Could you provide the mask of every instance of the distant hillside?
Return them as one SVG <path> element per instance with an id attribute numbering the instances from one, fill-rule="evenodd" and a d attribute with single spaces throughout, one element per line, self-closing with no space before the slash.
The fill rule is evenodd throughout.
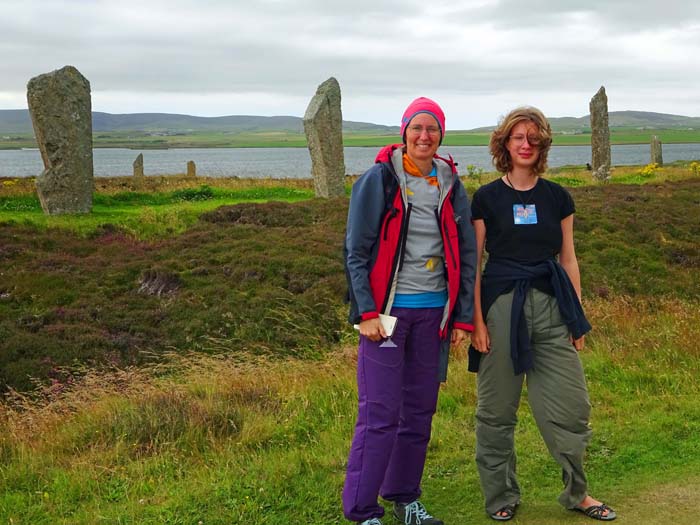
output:
<path id="1" fill-rule="evenodd" d="M 29 117 L 28 110 L 0 110 L 0 133 L 25 133 L 32 132 L 31 122 Z"/>
<path id="2" fill-rule="evenodd" d="M 274 116 L 270 117 L 242 115 L 215 117 L 203 117 L 175 114 L 157 113 L 113 114 L 101 112 L 93 112 L 93 132 L 131 131 L 175 132 L 214 131 L 235 133 L 246 132 L 285 131 L 303 133 L 303 118 L 290 116 Z M 0 134 L 33 132 L 28 110 L 0 110 Z M 361 122 L 343 121 L 343 131 L 378 133 L 398 133 L 399 126 L 387 126 Z"/>
<path id="3" fill-rule="evenodd" d="M 700 117 L 691 117 L 660 113 L 636 111 L 609 112 L 609 126 L 614 129 L 623 127 L 630 128 L 657 129 L 700 129 Z M 579 132 L 590 129 L 590 114 L 582 117 L 568 117 L 548 118 L 554 132 Z M 492 131 L 495 126 L 476 128 L 471 131 Z"/>
<path id="4" fill-rule="evenodd" d="M 240 115 L 216 117 L 200 117 L 187 115 L 159 113 L 113 114 L 101 112 L 93 112 L 93 131 L 97 133 L 126 131 L 165 132 L 187 133 L 204 131 L 233 133 L 283 131 L 303 134 L 303 119 L 295 116 L 262 116 Z M 700 118 L 650 112 L 632 111 L 609 112 L 609 124 L 611 128 L 676 129 L 700 129 Z M 10 134 L 24 134 L 33 132 L 28 110 L 0 110 L 0 136 Z M 550 119 L 554 132 L 575 133 L 590 130 L 590 116 L 581 117 L 562 117 Z M 398 134 L 399 126 L 387 126 L 361 122 L 343 121 L 343 131 L 385 134 Z M 494 126 L 473 129 L 469 131 L 492 131 Z"/>

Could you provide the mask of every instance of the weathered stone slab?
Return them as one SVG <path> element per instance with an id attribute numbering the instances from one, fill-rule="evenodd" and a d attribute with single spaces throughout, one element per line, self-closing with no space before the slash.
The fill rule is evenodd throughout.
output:
<path id="1" fill-rule="evenodd" d="M 661 140 L 655 134 L 651 139 L 650 148 L 651 152 L 651 163 L 655 163 L 662 167 L 663 164 L 662 149 L 662 145 Z"/>
<path id="2" fill-rule="evenodd" d="M 341 93 L 339 84 L 335 78 L 331 77 L 319 86 L 306 111 L 304 118 L 304 127 L 312 162 L 312 173 L 316 196 L 325 198 L 345 195 L 345 173 L 342 131 Z"/>
<path id="3" fill-rule="evenodd" d="M 590 111 L 591 135 L 592 163 L 593 177 L 602 181 L 606 180 L 610 177 L 611 159 L 610 136 L 608 114 L 608 103 L 604 85 L 599 90 L 591 100 L 589 105 Z"/>
<path id="4" fill-rule="evenodd" d="M 187 176 L 190 177 L 196 177 L 196 166 L 195 162 L 191 160 L 187 162 Z"/>
<path id="5" fill-rule="evenodd" d="M 136 158 L 133 164 L 133 176 L 139 178 L 144 177 L 144 164 L 143 155 L 141 152 Z"/>
<path id="6" fill-rule="evenodd" d="M 45 214 L 89 213 L 92 207 L 93 181 L 92 129 L 90 83 L 75 67 L 67 66 L 61 69 L 32 78 L 27 85 L 27 99 L 36 138 L 45 168 L 36 181 L 38 195 Z"/>

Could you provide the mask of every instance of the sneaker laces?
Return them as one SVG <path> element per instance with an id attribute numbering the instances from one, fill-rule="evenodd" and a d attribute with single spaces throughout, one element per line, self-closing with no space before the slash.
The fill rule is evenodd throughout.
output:
<path id="1" fill-rule="evenodd" d="M 377 518 L 372 518 L 372 519 L 362 522 L 362 525 L 382 525 L 381 521 Z"/>
<path id="2" fill-rule="evenodd" d="M 422 520 L 430 519 L 434 517 L 428 513 L 424 506 L 420 501 L 417 500 L 405 506 L 406 518 L 413 516 L 417 517 L 417 523 L 420 524 Z"/>

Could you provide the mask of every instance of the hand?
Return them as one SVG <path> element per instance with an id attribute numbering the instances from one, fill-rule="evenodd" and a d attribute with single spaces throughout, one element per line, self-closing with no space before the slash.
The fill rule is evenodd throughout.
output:
<path id="1" fill-rule="evenodd" d="M 474 327 L 474 331 L 471 335 L 471 341 L 472 345 L 475 349 L 481 353 L 488 353 L 490 349 L 490 339 L 487 327 L 483 320 L 475 321 Z"/>
<path id="2" fill-rule="evenodd" d="M 585 335 L 577 339 L 575 339 L 570 334 L 569 338 L 572 344 L 575 348 L 578 352 L 579 351 L 583 350 L 585 343 Z"/>
<path id="3" fill-rule="evenodd" d="M 468 332 L 462 329 L 458 328 L 453 328 L 451 338 L 451 346 L 457 346 L 466 340 Z"/>
<path id="4" fill-rule="evenodd" d="M 377 342 L 387 337 L 379 318 L 374 318 L 362 321 L 359 325 L 359 330 L 361 335 L 366 337 L 372 341 Z"/>

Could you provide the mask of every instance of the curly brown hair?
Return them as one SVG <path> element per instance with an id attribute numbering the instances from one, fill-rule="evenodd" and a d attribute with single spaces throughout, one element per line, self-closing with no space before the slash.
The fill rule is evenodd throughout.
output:
<path id="1" fill-rule="evenodd" d="M 512 170 L 512 160 L 506 144 L 514 127 L 518 124 L 526 121 L 534 123 L 538 130 L 539 144 L 538 148 L 539 154 L 537 162 L 533 167 L 534 175 L 540 175 L 546 171 L 548 154 L 552 141 L 552 133 L 550 124 L 542 112 L 535 107 L 523 106 L 510 111 L 499 123 L 491 136 L 489 146 L 490 152 L 493 157 L 492 161 L 497 170 L 502 173 L 507 173 Z"/>

